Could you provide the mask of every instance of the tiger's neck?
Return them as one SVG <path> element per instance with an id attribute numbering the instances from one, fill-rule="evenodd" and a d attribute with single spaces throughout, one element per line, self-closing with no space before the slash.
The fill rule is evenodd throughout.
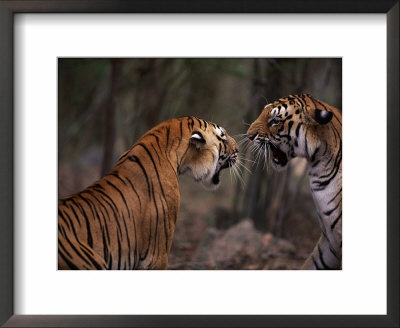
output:
<path id="1" fill-rule="evenodd" d="M 301 134 L 296 131 L 296 136 L 293 135 L 295 147 L 292 148 L 293 153 L 299 157 L 304 157 L 308 160 L 309 181 L 315 204 L 321 219 L 328 219 L 322 222 L 326 222 L 332 219 L 332 211 L 327 211 L 327 208 L 331 208 L 332 199 L 336 196 L 341 198 L 341 194 L 337 195 L 341 189 L 342 169 L 341 171 L 342 153 L 341 122 L 335 117 L 335 122 L 331 122 L 319 131 L 315 130 L 311 127 L 303 126 L 299 127 Z"/>
<path id="2" fill-rule="evenodd" d="M 342 175 L 342 153 L 341 142 L 340 147 L 328 155 L 320 158 L 316 157 L 314 162 L 309 161 L 309 181 L 311 190 L 320 220 L 323 226 L 328 226 L 333 228 L 337 222 L 337 209 L 341 207 Z"/>
<path id="3" fill-rule="evenodd" d="M 320 240 L 312 254 L 316 262 L 320 261 L 323 252 L 323 266 L 336 269 L 341 267 L 341 249 L 342 245 L 341 230 L 342 206 L 342 147 L 341 134 L 330 136 L 331 142 L 321 141 L 317 142 L 313 148 L 308 149 L 308 155 L 309 181 L 312 194 L 319 218 L 322 234 Z M 330 129 L 331 133 L 336 134 L 338 130 L 334 125 Z"/>
<path id="4" fill-rule="evenodd" d="M 189 145 L 188 140 L 182 138 L 182 135 L 172 132 L 168 126 L 164 126 L 150 131 L 137 141 L 133 147 L 122 155 L 116 166 L 126 164 L 126 159 L 140 158 L 148 168 L 153 168 L 158 167 L 163 169 L 158 171 L 167 174 L 169 177 L 175 173 L 176 177 L 178 177 L 182 161 Z"/>
<path id="5" fill-rule="evenodd" d="M 130 149 L 122 155 L 111 173 L 102 180 L 120 181 L 118 194 L 122 195 L 127 206 L 121 209 L 121 217 L 128 217 L 133 218 L 134 228 L 131 232 L 131 239 L 135 240 L 138 235 L 136 248 L 139 252 L 138 258 L 135 262 L 135 268 L 158 268 L 166 265 L 168 253 L 172 244 L 174 231 L 179 212 L 180 198 L 178 179 L 178 173 L 181 161 L 188 146 L 188 141 L 184 141 L 171 133 L 167 136 L 168 132 L 161 129 L 157 131 L 151 131 L 144 136 Z M 149 255 L 162 250 L 162 256 L 155 258 Z M 163 131 L 167 135 L 161 135 Z M 135 204 L 134 208 L 128 208 Z M 118 265 L 114 263 L 112 267 Z"/>

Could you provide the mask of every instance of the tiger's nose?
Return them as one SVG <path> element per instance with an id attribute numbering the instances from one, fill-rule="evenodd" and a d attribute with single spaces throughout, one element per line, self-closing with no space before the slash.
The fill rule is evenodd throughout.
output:
<path id="1" fill-rule="evenodd" d="M 250 140 L 254 140 L 254 139 L 257 135 L 257 133 L 248 133 L 247 136 Z"/>

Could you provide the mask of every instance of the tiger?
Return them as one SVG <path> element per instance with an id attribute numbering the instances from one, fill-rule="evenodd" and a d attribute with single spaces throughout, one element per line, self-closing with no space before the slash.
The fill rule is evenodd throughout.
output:
<path id="1" fill-rule="evenodd" d="M 214 123 L 191 116 L 167 120 L 159 124 L 147 132 L 129 149 L 123 153 L 110 173 L 82 191 L 58 201 L 58 270 L 124 270 L 147 269 L 166 269 L 168 264 L 168 255 L 171 248 L 175 227 L 179 213 L 180 199 L 178 176 L 186 174 L 208 189 L 216 189 L 220 184 L 220 172 L 227 168 L 233 168 L 238 158 L 238 147 L 234 139 L 228 135 L 225 129 Z"/>
<path id="2" fill-rule="evenodd" d="M 340 111 L 332 106 L 307 94 L 300 95 L 290 95 L 265 106 L 258 118 L 248 127 L 247 136 L 259 151 L 265 151 L 273 168 L 279 171 L 287 167 L 289 160 L 295 157 L 303 157 L 307 159 L 309 180 L 312 195 L 319 219 L 319 223 L 321 230 L 321 235 L 315 247 L 300 269 L 307 270 L 340 270 L 342 266 L 342 120 Z"/>

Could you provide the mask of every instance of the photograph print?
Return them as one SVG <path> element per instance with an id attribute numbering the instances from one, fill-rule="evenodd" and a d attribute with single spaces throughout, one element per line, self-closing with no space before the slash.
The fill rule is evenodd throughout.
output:
<path id="1" fill-rule="evenodd" d="M 342 58 L 58 58 L 58 270 L 71 270 L 342 270 Z"/>

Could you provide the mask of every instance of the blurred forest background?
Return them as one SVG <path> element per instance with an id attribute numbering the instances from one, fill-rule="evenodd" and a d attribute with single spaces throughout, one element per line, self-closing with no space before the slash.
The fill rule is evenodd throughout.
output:
<path id="1" fill-rule="evenodd" d="M 249 124 L 258 116 L 266 104 L 290 94 L 308 93 L 342 110 L 342 61 L 337 58 L 234 58 L 230 59 L 182 58 L 134 58 L 96 59 L 61 58 L 58 62 L 58 185 L 59 198 L 81 190 L 97 180 L 111 169 L 121 153 L 131 147 L 141 135 L 156 124 L 169 118 L 192 115 L 214 122 L 226 128 L 229 134 L 238 141 L 242 138 L 235 136 L 246 132 Z M 244 183 L 230 180 L 228 169 L 223 172 L 221 187 L 216 191 L 208 191 L 189 178 L 180 177 L 181 211 L 177 222 L 173 244 L 169 260 L 169 269 L 297 269 L 311 251 L 319 237 L 320 231 L 308 183 L 305 160 L 296 159 L 291 161 L 288 170 L 277 173 L 263 163 L 255 164 L 246 162 L 251 174 L 244 170 L 242 176 Z M 249 159 L 254 159 L 249 152 L 244 155 Z"/>

